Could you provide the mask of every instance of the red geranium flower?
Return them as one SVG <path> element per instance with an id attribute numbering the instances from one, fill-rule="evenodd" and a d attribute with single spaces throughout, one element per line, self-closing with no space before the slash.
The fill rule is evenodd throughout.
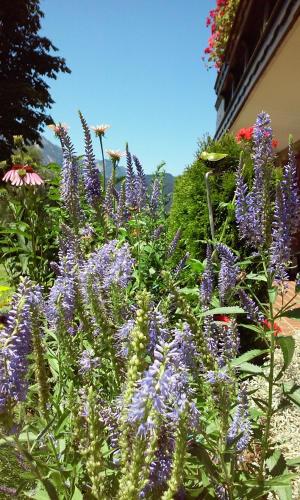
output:
<path id="1" fill-rule="evenodd" d="M 262 321 L 262 325 L 264 326 L 265 331 L 269 331 L 272 330 L 271 323 L 267 320 L 266 319 Z M 278 336 L 282 331 L 281 327 L 276 323 L 274 323 L 274 336 Z"/>
<path id="2" fill-rule="evenodd" d="M 221 314 L 218 314 L 214 315 L 214 320 L 217 321 L 228 323 L 232 322 L 231 321 L 231 320 L 228 316 Z"/>
<path id="3" fill-rule="evenodd" d="M 237 132 L 236 136 L 236 140 L 239 142 L 243 140 L 248 141 L 252 140 L 253 134 L 253 126 L 246 128 L 242 128 Z"/>

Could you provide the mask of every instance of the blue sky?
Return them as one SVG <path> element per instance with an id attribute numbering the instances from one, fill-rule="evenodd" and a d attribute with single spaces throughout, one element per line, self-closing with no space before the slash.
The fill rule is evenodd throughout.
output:
<path id="1" fill-rule="evenodd" d="M 215 100 L 214 88 L 215 70 L 207 71 L 201 58 L 209 35 L 205 20 L 209 10 L 214 7 L 215 0 L 106 0 L 41 0 L 41 7 L 45 14 L 42 24 L 42 32 L 52 40 L 72 71 L 70 75 L 59 74 L 58 79 L 50 81 L 51 93 L 55 101 L 51 113 L 55 121 L 67 123 L 70 127 L 70 134 L 78 152 L 82 152 L 83 145 L 82 136 L 77 110 L 81 110 L 90 125 L 105 123 L 112 124 L 105 140 L 105 148 L 123 150 L 127 140 L 131 151 L 139 157 L 147 173 L 151 173 L 161 161 L 166 161 L 166 170 L 176 175 L 181 173 L 186 166 L 193 161 L 197 146 L 197 140 L 205 133 L 214 133 L 216 117 L 214 106 Z M 56 142 L 51 132 L 47 130 L 44 135 L 52 142 Z M 97 142 L 95 142 L 96 157 L 100 157 Z"/>

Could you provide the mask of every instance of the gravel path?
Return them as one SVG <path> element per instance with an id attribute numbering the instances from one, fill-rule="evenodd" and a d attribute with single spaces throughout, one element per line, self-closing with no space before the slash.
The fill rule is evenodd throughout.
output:
<path id="1" fill-rule="evenodd" d="M 279 404 L 284 401 L 288 403 L 282 409 L 278 410 L 273 417 L 271 434 L 272 440 L 276 448 L 281 450 L 286 459 L 290 459 L 300 457 L 300 408 L 290 402 L 283 396 L 280 388 L 274 388 L 274 407 L 278 408 Z M 296 342 L 295 352 L 293 360 L 281 380 L 283 382 L 293 382 L 300 386 L 300 331 L 292 332 Z M 251 381 L 250 385 L 254 388 L 258 388 L 258 393 L 254 394 L 265 399 L 267 396 L 267 384 L 265 380 L 260 377 Z M 299 478 L 293 482 L 293 500 L 300 500 L 300 467 L 298 468 Z M 281 349 L 277 348 L 275 356 L 276 371 L 279 371 L 283 363 Z M 275 498 L 272 494 L 270 498 Z"/>

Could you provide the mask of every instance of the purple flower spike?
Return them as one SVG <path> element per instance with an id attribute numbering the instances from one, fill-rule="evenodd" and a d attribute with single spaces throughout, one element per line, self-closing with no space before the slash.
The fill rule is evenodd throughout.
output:
<path id="1" fill-rule="evenodd" d="M 247 318 L 255 322 L 256 322 L 260 323 L 264 318 L 263 314 L 260 312 L 258 307 L 252 298 L 242 289 L 239 290 L 239 295 L 241 302 L 241 304 L 244 310 L 247 314 Z"/>
<path id="2" fill-rule="evenodd" d="M 134 208 L 136 205 L 136 181 L 133 167 L 132 158 L 132 157 L 129 151 L 127 149 L 126 156 L 127 161 L 126 176 L 125 184 L 126 198 L 126 204 L 128 208 Z"/>
<path id="3" fill-rule="evenodd" d="M 79 372 L 81 374 L 86 374 L 92 370 L 93 368 L 97 368 L 100 364 L 100 358 L 96 357 L 94 352 L 93 349 L 87 349 L 82 352 L 79 362 L 80 367 Z"/>
<path id="4" fill-rule="evenodd" d="M 186 253 L 179 262 L 174 271 L 174 275 L 177 276 L 184 268 L 190 256 L 190 254 L 191 253 L 187 252 Z"/>
<path id="5" fill-rule="evenodd" d="M 119 349 L 120 355 L 125 358 L 127 358 L 129 349 L 128 346 L 131 333 L 133 330 L 135 325 L 135 321 L 134 319 L 130 319 L 127 321 L 117 330 L 116 335 L 117 342 Z"/>
<path id="6" fill-rule="evenodd" d="M 211 256 L 212 256 L 211 246 L 207 244 L 206 259 L 206 267 L 203 273 L 202 278 L 200 289 L 200 297 L 202 305 L 206 307 L 210 304 L 213 292 L 213 269 Z"/>
<path id="7" fill-rule="evenodd" d="M 158 240 L 160 237 L 164 230 L 164 225 L 160 225 L 154 230 L 152 238 L 154 240 Z"/>
<path id="8" fill-rule="evenodd" d="M 181 235 L 181 229 L 178 229 L 174 237 L 169 246 L 167 253 L 167 258 L 170 258 L 175 252 L 179 242 Z"/>
<path id="9" fill-rule="evenodd" d="M 149 203 L 150 209 L 153 214 L 155 214 L 158 208 L 160 199 L 160 184 L 159 179 L 155 178 L 155 179 L 152 185 L 152 190 Z"/>
<path id="10" fill-rule="evenodd" d="M 0 414 L 6 411 L 7 407 L 25 400 L 28 386 L 27 378 L 28 366 L 28 356 L 31 351 L 32 317 L 36 317 L 43 302 L 41 290 L 39 286 L 33 286 L 26 277 L 23 282 L 19 285 L 18 289 L 12 300 L 12 307 L 8 317 L 8 323 L 6 327 L 0 331 Z"/>
<path id="11" fill-rule="evenodd" d="M 243 163 L 240 160 L 236 176 L 236 194 L 235 192 L 236 200 L 235 214 L 239 232 L 240 238 L 247 241 L 249 234 L 249 217 L 247 199 L 248 201 L 248 189 L 247 185 L 244 180 L 242 174 Z"/>
<path id="12" fill-rule="evenodd" d="M 245 240 L 246 244 L 258 248 L 264 245 L 266 237 L 266 226 L 267 222 L 266 207 L 267 191 L 266 180 L 266 168 L 273 158 L 272 135 L 270 116 L 263 112 L 258 115 L 253 131 L 253 145 L 254 177 L 252 189 L 249 193 L 242 176 L 242 166 L 241 161 L 237 174 L 236 201 L 236 218 L 241 238 Z"/>
<path id="13" fill-rule="evenodd" d="M 74 148 L 66 129 L 61 128 L 59 136 L 62 148 L 63 156 L 63 163 L 61 185 L 61 196 L 68 213 L 73 220 L 74 224 L 78 226 L 79 222 L 83 217 L 80 205 L 79 188 L 79 167 Z"/>
<path id="14" fill-rule="evenodd" d="M 142 166 L 139 160 L 136 156 L 133 155 L 133 159 L 136 169 L 137 174 L 136 177 L 135 182 L 136 200 L 137 206 L 139 210 L 144 207 L 146 200 L 146 192 L 147 188 L 146 181 L 146 177 Z"/>
<path id="15" fill-rule="evenodd" d="M 61 315 L 63 315 L 66 328 L 68 329 L 72 327 L 75 311 L 75 304 L 77 281 L 77 274 L 75 269 L 76 263 L 76 258 L 72 247 L 70 247 L 65 256 L 61 256 L 61 260 L 59 264 L 59 273 L 50 292 L 46 310 L 46 314 L 49 322 L 52 328 L 57 328 Z"/>
<path id="16" fill-rule="evenodd" d="M 276 278 L 283 281 L 288 279 L 286 268 L 291 256 L 291 247 L 293 235 L 299 230 L 300 202 L 298 188 L 296 166 L 295 159 L 291 145 L 289 147 L 289 157 L 288 162 L 283 171 L 283 180 L 277 189 L 274 214 L 274 218 L 272 226 L 272 238 L 270 264 L 270 271 L 274 273 Z"/>
<path id="17" fill-rule="evenodd" d="M 84 181 L 84 186 L 88 202 L 89 202 L 94 209 L 99 209 L 102 198 L 102 194 L 101 189 L 99 173 L 96 163 L 96 160 L 94 155 L 91 136 L 89 128 L 86 121 L 80 111 L 79 114 L 84 133 L 85 143 L 85 152 L 83 173 Z"/>
<path id="18" fill-rule="evenodd" d="M 152 432 L 154 423 L 149 416 L 149 410 L 153 410 L 161 416 L 162 420 L 169 423 L 174 426 L 178 421 L 182 412 L 188 404 L 191 422 L 190 423 L 198 421 L 199 415 L 196 409 L 191 403 L 190 399 L 192 391 L 189 385 L 189 368 L 194 357 L 195 349 L 192 338 L 192 334 L 188 325 L 184 324 L 181 329 L 174 330 L 173 335 L 174 339 L 170 342 L 165 342 L 162 338 L 157 341 L 153 354 L 154 360 L 140 381 L 129 408 L 128 417 L 130 422 L 138 424 L 138 433 L 145 436 Z"/>
<path id="19" fill-rule="evenodd" d="M 235 444 L 237 452 L 240 453 L 246 449 L 250 441 L 252 435 L 251 424 L 249 419 L 248 406 L 248 401 L 246 389 L 242 385 L 238 398 L 238 403 L 237 408 L 230 427 L 228 433 L 227 438 L 228 444 L 232 444 L 235 439 L 241 434 L 241 436 Z"/>
<path id="20" fill-rule="evenodd" d="M 223 301 L 231 290 L 235 287 L 239 270 L 238 266 L 236 264 L 236 258 L 232 251 L 224 244 L 218 244 L 217 248 L 221 261 L 221 266 L 219 274 L 219 291 L 221 300 Z"/>
<path id="21" fill-rule="evenodd" d="M 265 242 L 266 219 L 265 200 L 265 170 L 267 165 L 273 158 L 272 136 L 273 136 L 270 117 L 267 113 L 262 112 L 257 117 L 253 132 L 254 150 L 253 154 L 254 168 L 254 178 L 252 192 L 248 194 L 248 231 L 248 239 L 256 248 L 262 246 Z"/>
<path id="22" fill-rule="evenodd" d="M 81 276 L 81 280 L 85 287 L 89 278 L 92 277 L 95 288 L 96 291 L 97 287 L 104 291 L 108 291 L 111 286 L 123 289 L 127 286 L 131 279 L 133 270 L 134 260 L 131 256 L 128 243 L 124 243 L 121 247 L 117 248 L 118 240 L 111 240 L 110 242 L 104 245 L 98 250 L 92 254 L 82 269 Z"/>

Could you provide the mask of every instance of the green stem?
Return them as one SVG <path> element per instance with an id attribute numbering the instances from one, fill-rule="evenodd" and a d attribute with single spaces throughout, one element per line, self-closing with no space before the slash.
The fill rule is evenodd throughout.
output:
<path id="1" fill-rule="evenodd" d="M 213 214 L 213 210 L 210 193 L 209 178 L 209 176 L 213 174 L 214 173 L 210 171 L 205 174 L 205 181 L 207 198 L 207 202 L 209 215 L 209 219 L 211 234 L 212 240 L 214 240 L 215 234 L 214 223 Z"/>
<path id="2" fill-rule="evenodd" d="M 260 465 L 259 476 L 260 480 L 263 480 L 265 461 L 269 447 L 269 441 L 271 424 L 271 420 L 273 412 L 273 397 L 274 375 L 274 360 L 275 348 L 274 325 L 274 316 L 273 303 L 269 300 L 269 317 L 271 328 L 271 341 L 269 349 L 270 355 L 270 369 L 269 374 L 267 378 L 268 382 L 268 396 L 266 418 L 265 430 L 262 441 L 262 448 Z M 264 262 L 264 267 L 268 280 L 268 288 L 271 288 L 272 286 L 271 278 L 267 271 L 265 263 Z"/>
<path id="3" fill-rule="evenodd" d="M 274 319 L 278 319 L 276 318 L 280 317 L 281 313 L 286 311 L 287 309 L 288 311 L 288 307 L 291 303 L 297 296 L 297 294 L 296 294 L 284 305 L 283 305 L 279 312 L 280 313 L 275 314 Z M 296 304 L 291 304 L 294 305 Z"/>

